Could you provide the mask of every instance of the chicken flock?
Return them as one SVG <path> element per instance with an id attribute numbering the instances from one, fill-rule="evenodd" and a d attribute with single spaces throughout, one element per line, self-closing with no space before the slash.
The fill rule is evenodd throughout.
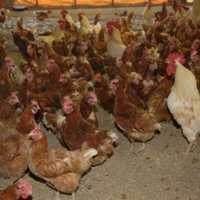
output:
<path id="1" fill-rule="evenodd" d="M 23 58 L 23 62 L 17 65 L 5 47 L 5 40 L 0 40 L 0 176 L 6 178 L 16 177 L 17 182 L 0 193 L 0 199 L 4 200 L 25 199 L 32 193 L 31 184 L 22 178 L 28 169 L 35 176 L 39 178 L 56 191 L 57 199 L 59 199 L 59 192 L 73 194 L 78 189 L 81 177 L 87 173 L 92 167 L 102 164 L 114 153 L 114 149 L 119 144 L 119 139 L 116 133 L 99 127 L 97 115 L 98 106 L 100 106 L 112 116 L 113 122 L 131 142 L 136 141 L 144 143 L 152 139 L 162 128 L 161 122 L 174 120 L 181 126 L 184 135 L 191 144 L 195 142 L 200 129 L 200 97 L 199 93 L 200 85 L 200 21 L 194 22 L 185 6 L 173 5 L 173 10 L 169 11 L 164 3 L 161 12 L 153 13 L 150 5 L 145 9 L 144 16 L 151 14 L 154 18 L 153 23 L 144 24 L 141 31 L 134 31 L 132 21 L 134 16 L 133 12 L 127 12 L 105 23 L 101 22 L 99 13 L 95 17 L 92 24 L 84 12 L 78 14 L 78 22 L 75 21 L 67 10 L 61 10 L 58 22 L 58 30 L 52 33 L 35 36 L 32 31 L 24 28 L 22 17 L 17 21 L 16 28 L 12 33 L 13 40 Z M 56 149 L 48 146 L 46 131 L 52 132 L 63 146 Z M 43 13 L 37 12 L 38 20 L 44 21 L 52 13 L 48 11 Z M 0 22 L 4 23 L 5 19 Z"/>

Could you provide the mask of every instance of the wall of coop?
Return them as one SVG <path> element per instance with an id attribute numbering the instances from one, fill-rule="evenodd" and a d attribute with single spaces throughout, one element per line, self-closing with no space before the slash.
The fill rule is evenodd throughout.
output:
<path id="1" fill-rule="evenodd" d="M 51 0 L 16 0 L 15 3 L 16 4 L 24 4 L 28 6 L 83 6 L 81 5 L 90 6 L 104 6 L 113 5 L 138 4 L 142 4 L 148 2 L 148 0 L 55 0 L 57 1 Z M 164 2 L 166 2 L 169 0 L 152 0 L 152 3 L 155 4 L 160 4 Z"/>

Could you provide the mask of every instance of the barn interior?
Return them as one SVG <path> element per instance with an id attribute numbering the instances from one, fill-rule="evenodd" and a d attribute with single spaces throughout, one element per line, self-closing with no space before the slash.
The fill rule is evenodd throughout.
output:
<path id="1" fill-rule="evenodd" d="M 30 199 L 35 200 L 193 200 L 199 200 L 200 194 L 200 147 L 199 143 L 200 121 L 200 75 L 199 71 L 200 57 L 200 1 L 196 0 L 101 0 L 1 0 L 0 5 L 0 200 Z M 86 155 L 92 154 L 85 165 Z M 34 155 L 34 147 L 40 149 Z"/>

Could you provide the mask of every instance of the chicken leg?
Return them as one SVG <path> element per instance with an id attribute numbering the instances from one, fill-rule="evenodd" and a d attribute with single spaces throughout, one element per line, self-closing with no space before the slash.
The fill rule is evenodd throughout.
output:
<path id="1" fill-rule="evenodd" d="M 194 142 L 190 142 L 186 150 L 185 155 L 188 155 L 192 149 L 193 146 L 195 145 L 196 141 L 192 141 Z"/>
<path id="2" fill-rule="evenodd" d="M 60 194 L 57 190 L 55 193 L 55 198 L 53 199 L 58 200 L 62 200 L 60 198 Z"/>
<path id="3" fill-rule="evenodd" d="M 141 147 L 136 153 L 137 154 L 141 152 L 145 149 L 146 146 L 144 142 L 140 143 L 142 144 Z"/>
<path id="4" fill-rule="evenodd" d="M 75 195 L 75 192 L 73 192 L 72 195 L 72 200 L 75 200 L 76 199 Z"/>

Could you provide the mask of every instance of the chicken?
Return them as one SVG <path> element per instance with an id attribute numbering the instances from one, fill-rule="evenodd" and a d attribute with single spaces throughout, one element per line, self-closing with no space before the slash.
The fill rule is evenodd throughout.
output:
<path id="1" fill-rule="evenodd" d="M 95 48 L 95 49 L 99 55 L 105 54 L 105 53 L 107 49 L 107 45 L 104 39 L 104 29 L 103 27 L 96 38 L 95 36 L 93 41 L 95 42 L 92 43 L 92 47 Z"/>
<path id="2" fill-rule="evenodd" d="M 116 58 L 121 58 L 123 54 L 126 47 L 123 42 L 121 38 L 120 27 L 120 23 L 117 21 L 111 21 L 107 23 L 107 32 L 105 32 L 105 40 L 107 43 L 107 52 L 109 56 Z"/>
<path id="3" fill-rule="evenodd" d="M 58 21 L 59 26 L 61 30 L 68 31 L 76 31 L 77 27 L 76 28 L 76 23 L 74 21 L 72 17 L 66 9 L 62 9 L 60 12 L 60 19 Z"/>
<path id="4" fill-rule="evenodd" d="M 4 123 L 5 124 L 9 124 L 9 123 L 13 124 L 14 123 L 15 125 L 16 119 L 15 119 L 17 116 L 17 109 L 20 108 L 20 103 L 16 90 L 15 92 L 11 92 L 8 97 L 0 101 L 0 113 L 2 113 L 2 115 L 0 117 L 0 122 Z"/>
<path id="5" fill-rule="evenodd" d="M 177 66 L 175 74 L 175 81 L 170 93 L 167 99 L 167 103 L 168 107 L 174 118 L 181 127 L 183 132 L 183 134 L 187 139 L 190 144 L 186 152 L 187 153 L 191 150 L 192 146 L 196 140 L 198 135 L 200 131 L 200 97 L 199 92 L 197 88 L 197 82 L 195 77 L 191 71 L 187 69 L 178 61 L 176 61 L 176 66 Z"/>
<path id="6" fill-rule="evenodd" d="M 70 71 L 72 79 L 73 78 L 81 78 L 87 81 L 91 81 L 91 80 L 93 76 L 93 72 L 92 68 L 90 64 L 85 56 L 79 56 L 77 60 L 76 64 Z"/>
<path id="7" fill-rule="evenodd" d="M 166 2 L 164 2 L 162 6 L 162 10 L 160 11 L 155 13 L 156 20 L 158 21 L 162 21 L 163 20 L 167 17 L 168 13 L 166 5 Z"/>
<path id="8" fill-rule="evenodd" d="M 146 104 L 143 97 L 143 89 L 144 91 L 143 82 L 144 82 L 143 78 L 140 74 L 133 72 L 132 72 L 126 77 L 127 79 L 125 88 L 126 94 L 130 102 L 137 106 L 137 108 L 146 108 Z"/>
<path id="9" fill-rule="evenodd" d="M 10 200 L 29 199 L 29 198 L 32 194 L 32 184 L 28 181 L 24 179 L 20 179 L 15 183 L 13 185 L 9 186 L 5 189 L 1 191 L 0 192 L 0 200 Z"/>
<path id="10" fill-rule="evenodd" d="M 80 14 L 79 12 L 79 19 L 80 25 L 79 32 L 82 34 L 87 34 L 94 33 L 98 35 L 100 32 L 102 28 L 100 21 L 100 14 L 98 14 L 96 15 L 94 20 L 94 24 L 91 24 L 88 18 L 85 13 L 81 12 Z"/>
<path id="11" fill-rule="evenodd" d="M 102 26 L 100 22 L 100 15 L 101 17 L 100 13 L 97 13 L 94 19 L 93 32 L 98 35 L 101 31 L 102 30 Z"/>
<path id="12" fill-rule="evenodd" d="M 37 117 L 41 117 L 37 115 L 41 114 L 40 113 L 40 108 L 37 101 L 33 100 L 31 100 L 30 105 L 29 104 L 21 114 L 19 119 L 17 123 L 17 127 L 16 127 L 19 132 L 24 135 L 27 135 L 33 128 L 37 126 Z"/>
<path id="13" fill-rule="evenodd" d="M 74 89 L 73 84 L 73 82 L 69 74 L 70 73 L 63 73 L 62 75 L 61 73 L 58 84 L 60 95 L 61 100 L 63 97 L 72 93 L 73 93 Z"/>
<path id="14" fill-rule="evenodd" d="M 115 96 L 112 91 L 107 80 L 99 73 L 95 75 L 95 92 L 97 96 L 98 101 L 99 103 L 103 108 L 104 109 L 110 113 L 114 112 L 113 111 L 114 104 L 115 98 Z"/>
<path id="15" fill-rule="evenodd" d="M 149 110 L 150 113 L 154 114 L 158 122 L 167 121 L 171 119 L 171 116 L 168 110 L 166 100 L 170 92 L 171 88 L 173 84 L 172 80 L 166 77 L 167 78 L 164 78 L 158 82 L 156 87 L 155 88 L 151 93 L 148 99 L 147 103 Z"/>
<path id="16" fill-rule="evenodd" d="M 4 23 L 6 19 L 6 15 L 5 10 L 1 9 L 0 12 L 0 24 L 3 24 Z"/>
<path id="17" fill-rule="evenodd" d="M 72 17 L 67 10 L 65 13 L 65 16 L 64 16 L 66 20 L 71 26 L 75 26 L 75 23 Z M 64 13 L 64 10 L 63 11 Z"/>
<path id="18" fill-rule="evenodd" d="M 5 67 L 4 65 L 5 69 L 4 67 L 0 73 L 6 73 L 1 75 L 4 75 L 4 77 L 2 77 L 2 79 L 13 88 L 17 88 L 17 87 L 22 85 L 25 79 L 25 78 L 22 72 L 19 67 L 19 66 L 16 65 L 14 60 L 11 57 L 7 56 L 6 56 L 4 60 L 4 63 Z"/>
<path id="19" fill-rule="evenodd" d="M 5 45 L 5 41 L 6 43 L 5 39 L 1 33 L 0 35 L 1 39 L 0 40 L 0 65 L 1 67 L 7 54 L 6 52 Z"/>
<path id="20" fill-rule="evenodd" d="M 86 14 L 82 12 L 83 13 L 79 13 L 80 28 L 79 30 L 81 32 L 79 33 L 86 34 L 92 33 L 92 27 L 89 20 L 86 15 Z"/>
<path id="21" fill-rule="evenodd" d="M 1 65 L 0 71 L 0 75 L 1 83 L 0 81 L 1 87 L 5 91 L 6 87 L 7 88 L 7 92 L 10 92 L 13 88 L 13 78 L 14 80 L 13 76 L 14 76 L 13 72 L 15 67 L 15 63 L 13 59 L 11 57 L 7 56 L 3 59 L 2 67 Z"/>
<path id="22" fill-rule="evenodd" d="M 179 2 L 176 0 L 172 0 L 172 4 L 171 2 L 172 6 L 173 10 L 174 10 L 175 14 L 178 13 L 182 16 L 183 14 L 189 10 L 189 8 L 185 5 L 183 4 L 185 3 Z"/>
<path id="23" fill-rule="evenodd" d="M 17 22 L 16 28 L 17 27 L 15 32 L 12 32 L 14 42 L 19 49 L 19 50 L 21 53 L 25 58 L 29 58 L 28 51 L 28 46 L 29 42 L 34 41 L 34 36 L 32 32 L 30 30 L 23 28 L 23 20 L 21 17 Z"/>
<path id="24" fill-rule="evenodd" d="M 114 132 L 105 130 L 100 130 L 98 129 L 93 125 L 84 119 L 81 114 L 77 107 L 70 97 L 65 97 L 63 101 L 63 113 L 64 111 L 65 120 L 63 120 L 62 125 L 59 131 L 58 136 L 59 140 L 66 145 L 69 149 L 74 150 L 82 148 L 85 145 L 91 148 L 95 148 L 98 152 L 98 154 L 93 160 L 93 165 L 101 164 L 103 162 L 113 153 L 114 147 L 118 140 L 118 136 Z"/>
<path id="25" fill-rule="evenodd" d="M 64 38 L 60 40 L 56 40 L 56 38 L 52 43 L 52 47 L 54 51 L 58 54 L 62 56 L 67 56 L 69 52 L 67 45 L 66 39 L 65 41 Z"/>
<path id="26" fill-rule="evenodd" d="M 145 8 L 144 9 L 143 14 L 144 20 L 144 24 L 148 25 L 152 25 L 153 24 L 153 20 L 154 14 L 152 10 L 152 4 L 151 0 L 149 0 Z"/>
<path id="27" fill-rule="evenodd" d="M 84 94 L 80 104 L 80 111 L 84 119 L 85 119 L 89 122 L 93 124 L 97 127 L 98 127 L 98 122 L 95 110 L 96 107 L 95 107 L 97 103 L 97 97 L 95 93 L 91 91 L 88 91 L 85 95 Z"/>
<path id="28" fill-rule="evenodd" d="M 24 175 L 26 170 L 28 166 L 27 162 L 28 154 L 28 147 L 29 143 L 28 142 L 20 133 L 21 132 L 17 132 L 15 128 L 13 127 L 2 124 L 0 124 L 0 177 L 7 178 L 19 178 Z"/>
<path id="29" fill-rule="evenodd" d="M 155 131 L 160 129 L 160 123 L 159 125 L 152 114 L 148 112 L 148 110 L 139 109 L 133 104 L 129 101 L 125 91 L 124 83 L 120 82 L 117 89 L 116 94 L 114 110 L 114 114 L 115 122 L 116 126 L 126 134 L 128 138 L 132 141 L 136 140 L 137 141 L 143 142 L 143 143 L 151 139 L 154 135 Z"/>
<path id="30" fill-rule="evenodd" d="M 81 176 L 90 169 L 91 165 L 91 159 L 98 154 L 96 150 L 91 148 L 78 150 L 71 152 L 61 148 L 57 149 L 49 148 L 47 139 L 42 130 L 38 127 L 34 128 L 28 135 L 32 142 L 29 153 L 29 158 L 28 165 L 31 172 L 36 176 L 40 178 L 45 181 L 48 185 L 52 187 L 57 191 L 64 193 L 74 193 L 78 187 Z"/>

